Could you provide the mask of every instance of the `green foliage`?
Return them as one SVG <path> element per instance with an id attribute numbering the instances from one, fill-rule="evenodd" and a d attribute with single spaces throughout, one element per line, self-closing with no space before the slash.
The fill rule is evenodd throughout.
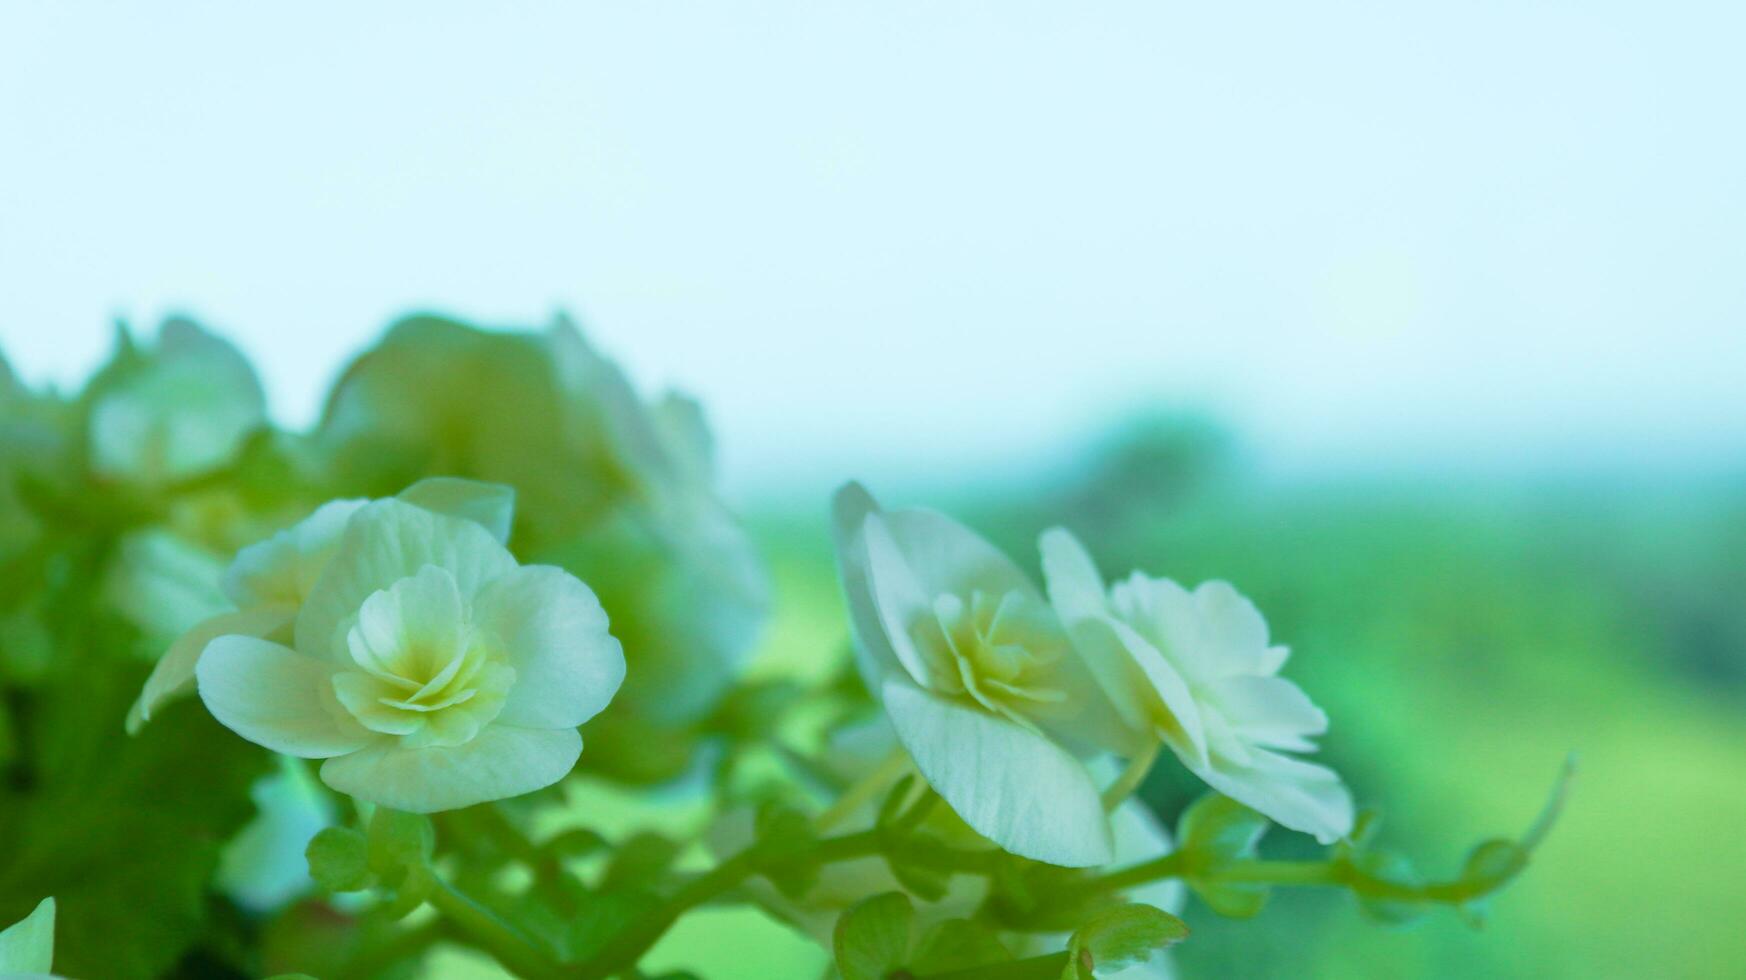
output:
<path id="1" fill-rule="evenodd" d="M 887 980 L 896 972 L 908 966 L 914 923 L 914 910 L 909 899 L 901 893 L 886 893 L 865 900 L 843 913 L 837 923 L 833 936 L 835 961 L 843 980 Z"/>
<path id="2" fill-rule="evenodd" d="M 1068 945 L 1068 963 L 1063 973 L 1063 980 L 1088 980 L 1148 961 L 1157 953 L 1186 939 L 1189 933 L 1188 927 L 1178 918 L 1157 908 L 1140 904 L 1130 904 L 1104 911 L 1073 933 Z"/>

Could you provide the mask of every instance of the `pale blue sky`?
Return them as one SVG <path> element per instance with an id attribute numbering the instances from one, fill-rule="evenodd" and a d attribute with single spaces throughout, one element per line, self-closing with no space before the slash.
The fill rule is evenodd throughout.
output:
<path id="1" fill-rule="evenodd" d="M 397 311 L 421 305 L 500 322 L 537 322 L 567 306 L 645 383 L 681 382 L 709 403 L 737 487 L 994 465 L 1066 448 L 1131 406 L 1160 401 L 1209 407 L 1239 424 L 1265 460 L 1281 467 L 1712 463 L 1746 456 L 1746 265 L 1745 6 L 1716 3 L 880 3 L 11 4 L 0 13 L 0 344 L 26 378 L 73 380 L 101 357 L 114 314 L 145 324 L 183 308 L 228 333 L 262 366 L 277 413 L 292 424 L 310 420 L 328 375 Z"/>

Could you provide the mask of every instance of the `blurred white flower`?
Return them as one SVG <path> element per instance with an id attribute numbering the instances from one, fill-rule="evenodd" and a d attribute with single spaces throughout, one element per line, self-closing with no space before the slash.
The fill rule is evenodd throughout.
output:
<path id="1" fill-rule="evenodd" d="M 1270 644 L 1266 624 L 1256 607 L 1225 582 L 1207 582 L 1191 592 L 1171 580 L 1152 578 L 1138 572 L 1107 590 L 1088 552 L 1068 531 L 1055 527 L 1042 535 L 1043 566 L 1052 603 L 1125 724 L 1161 739 L 1189 769 L 1215 789 L 1288 828 L 1312 834 L 1325 844 L 1349 834 L 1354 817 L 1351 797 L 1334 771 L 1287 754 L 1314 751 L 1312 738 L 1327 731 L 1327 716 L 1294 684 L 1278 675 L 1289 651 Z"/>
<path id="2" fill-rule="evenodd" d="M 861 671 L 920 772 L 970 827 L 1013 854 L 1069 867 L 1107 863 L 1111 855 L 1111 832 L 1096 786 L 1075 752 L 1090 753 L 1120 741 L 1107 704 L 1043 596 L 1011 561 L 977 535 L 943 515 L 921 509 L 884 513 L 862 487 L 851 483 L 836 494 L 834 520 L 839 567 L 848 601 Z"/>
<path id="3" fill-rule="evenodd" d="M 648 714 L 679 721 L 709 707 L 737 672 L 756 643 L 770 604 L 769 575 L 748 534 L 720 497 L 716 487 L 713 443 L 700 406 L 691 398 L 670 391 L 653 401 L 643 401 L 619 366 L 596 350 L 569 319 L 560 316 L 545 335 L 562 398 L 561 426 L 566 445 L 588 447 L 600 479 L 620 492 L 626 506 L 617 512 L 674 559 L 666 567 L 650 570 L 655 581 L 637 584 L 638 596 L 612 596 L 641 619 L 657 622 L 673 636 L 650 637 L 649 650 L 631 649 L 631 658 L 638 666 L 681 651 L 672 671 L 651 662 L 627 691 Z M 639 537 L 621 529 L 599 535 L 607 548 Z M 662 644 L 677 651 L 653 649 Z"/>
<path id="4" fill-rule="evenodd" d="M 522 566 L 477 522 L 435 513 L 397 499 L 368 503 L 351 515 L 338 548 L 313 585 L 294 622 L 294 647 L 247 635 L 222 635 L 207 644 L 196 665 L 199 694 L 216 719 L 250 741 L 289 755 L 325 759 L 320 777 L 332 789 L 395 809 L 429 813 L 522 794 L 553 784 L 571 771 L 583 745 L 576 727 L 605 708 L 624 678 L 623 654 L 592 591 L 569 573 L 547 566 Z"/>
<path id="5" fill-rule="evenodd" d="M 154 483 L 191 477 L 219 467 L 231 459 L 247 435 L 266 422 L 264 394 L 250 364 L 232 345 L 186 320 L 172 319 L 163 324 L 154 348 L 141 352 L 124 336 L 115 360 L 92 381 L 88 436 L 91 470 L 100 476 Z"/>

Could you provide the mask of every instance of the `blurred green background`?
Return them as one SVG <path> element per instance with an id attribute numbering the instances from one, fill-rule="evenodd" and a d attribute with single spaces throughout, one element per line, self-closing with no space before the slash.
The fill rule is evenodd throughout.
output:
<path id="1" fill-rule="evenodd" d="M 1495 901 L 1486 927 L 1475 931 L 1446 910 L 1395 929 L 1366 920 L 1337 892 L 1281 890 L 1255 922 L 1226 922 L 1191 904 L 1187 917 L 1197 934 L 1176 953 L 1185 977 L 1725 977 L 1746 975 L 1746 517 L 1746 479 L 1609 476 L 1392 480 L 1380 477 L 1279 482 L 1262 478 L 1227 431 L 1200 419 L 1155 418 L 1128 425 L 1095 450 L 1019 480 L 907 488 L 891 506 L 922 504 L 952 511 L 1035 568 L 1035 534 L 1056 522 L 1082 533 L 1109 575 L 1137 568 L 1191 582 L 1224 577 L 1253 597 L 1294 656 L 1287 669 L 1333 717 L 1323 752 L 1350 782 L 1360 802 L 1383 813 L 1383 840 L 1409 854 L 1426 876 L 1453 874 L 1469 846 L 1486 837 L 1519 833 L 1535 817 L 1567 752 L 1580 753 L 1580 770 L 1562 819 L 1524 876 Z M 846 641 L 823 506 L 762 509 L 752 519 L 778 575 L 778 610 L 761 670 L 820 671 Z M 710 978 L 804 975 L 810 952 L 779 935 L 749 927 L 747 914 L 721 913 L 689 926 L 663 948 L 675 963 L 711 963 Z M 1197 790 L 1167 758 L 1144 789 L 1148 799 L 1170 820 Z M 1262 849 L 1286 857 L 1312 842 L 1277 832 Z"/>

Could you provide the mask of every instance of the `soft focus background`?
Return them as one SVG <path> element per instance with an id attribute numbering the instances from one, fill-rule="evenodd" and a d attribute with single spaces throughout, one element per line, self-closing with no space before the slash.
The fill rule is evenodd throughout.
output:
<path id="1" fill-rule="evenodd" d="M 1731 976 L 1746 956 L 1746 276 L 1746 131 L 1733 122 L 1746 81 L 1743 8 L 1721 4 L 823 4 L 235 5 L 171 3 L 129 8 L 73 2 L 0 11 L 0 347 L 26 380 L 74 385 L 107 353 L 116 317 L 146 329 L 171 310 L 191 312 L 252 355 L 283 422 L 311 422 L 332 372 L 400 311 L 434 307 L 494 323 L 535 325 L 568 308 L 645 383 L 682 383 L 710 407 L 731 488 L 761 535 L 782 587 L 765 669 L 812 670 L 845 640 L 822 514 L 830 487 L 857 475 L 894 503 L 945 506 L 1033 561 L 1035 532 L 1058 521 L 1084 533 L 1108 570 L 1230 579 L 1256 599 L 1295 654 L 1292 671 L 1335 717 L 1327 752 L 1426 872 L 1451 871 L 1471 842 L 1529 822 L 1568 749 L 1584 766 L 1566 819 L 1481 933 L 1443 914 L 1400 932 L 1373 927 L 1333 894 L 1284 895 L 1251 925 L 1190 914 L 1198 935 L 1179 955 L 1187 976 Z M 676 962 L 748 963 L 756 952 L 798 971 L 807 951 L 707 916 L 665 948 Z M 1192 789 L 1165 770 L 1146 792 L 1169 815 Z"/>

